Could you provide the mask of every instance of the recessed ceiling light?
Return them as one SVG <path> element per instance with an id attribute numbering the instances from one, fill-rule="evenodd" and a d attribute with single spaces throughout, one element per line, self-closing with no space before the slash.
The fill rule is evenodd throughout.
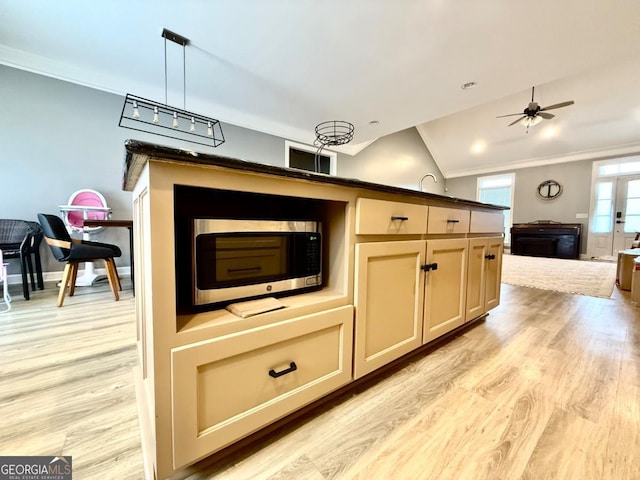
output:
<path id="1" fill-rule="evenodd" d="M 461 85 L 461 88 L 465 90 L 468 89 L 470 89 L 476 86 L 477 86 L 477 82 L 471 81 L 472 82 L 468 82 Z"/>
<path id="2" fill-rule="evenodd" d="M 479 154 L 483 153 L 486 149 L 487 145 L 485 141 L 481 140 L 478 140 L 472 145 L 470 149 L 473 154 Z"/>
<path id="3" fill-rule="evenodd" d="M 377 120 L 373 120 L 368 123 L 371 125 L 379 125 L 380 122 Z"/>

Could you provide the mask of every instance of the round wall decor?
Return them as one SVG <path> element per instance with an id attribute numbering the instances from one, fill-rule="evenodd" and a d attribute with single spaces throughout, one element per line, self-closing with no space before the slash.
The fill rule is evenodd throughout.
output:
<path id="1" fill-rule="evenodd" d="M 537 192 L 539 196 L 543 199 L 547 200 L 551 200 L 556 198 L 562 194 L 563 188 L 557 181 L 553 180 L 546 180 L 539 184 L 537 188 Z"/>

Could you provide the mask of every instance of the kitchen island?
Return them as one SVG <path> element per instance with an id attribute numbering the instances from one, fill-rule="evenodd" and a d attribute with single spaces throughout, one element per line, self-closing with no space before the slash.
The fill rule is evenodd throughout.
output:
<path id="1" fill-rule="evenodd" d="M 130 140 L 125 145 L 123 188 L 133 194 L 138 364 L 135 375 L 147 478 L 165 478 L 200 459 L 220 451 L 340 389 L 344 389 L 385 366 L 478 319 L 499 304 L 503 232 L 503 207 L 384 185 L 273 166 Z M 191 268 L 188 231 L 193 215 L 211 218 L 235 216 L 259 218 L 266 209 L 290 220 L 291 211 L 304 211 L 308 204 L 322 226 L 323 281 L 321 287 L 286 296 L 273 294 L 285 307 L 244 318 L 221 307 L 196 311 L 183 308 L 180 298 L 186 281 L 177 271 Z"/>

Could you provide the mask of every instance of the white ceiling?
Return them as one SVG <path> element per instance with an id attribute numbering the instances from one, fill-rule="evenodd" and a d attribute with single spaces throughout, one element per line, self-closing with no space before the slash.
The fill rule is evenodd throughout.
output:
<path id="1" fill-rule="evenodd" d="M 415 125 L 445 176 L 450 177 L 549 162 L 640 152 L 640 2 L 636 0 L 329 0 L 58 0 L 0 0 L 0 63 L 116 93 L 130 93 L 161 101 L 165 100 L 163 27 L 191 39 L 186 51 L 186 109 L 227 122 L 311 144 L 315 125 L 326 120 L 346 120 L 355 124 L 355 139 L 340 151 L 354 154 L 376 139 Z M 507 126 L 515 117 L 496 119 L 497 115 L 520 112 L 528 105 L 532 85 L 536 85 L 536 100 L 542 106 L 573 99 L 576 105 L 552 111 L 557 117 L 531 128 L 528 134 L 522 125 Z M 182 47 L 168 42 L 169 104 L 183 106 Z M 475 89 L 461 90 L 461 83 L 477 81 Z M 484 150 L 474 154 L 476 144 L 484 145 Z"/>

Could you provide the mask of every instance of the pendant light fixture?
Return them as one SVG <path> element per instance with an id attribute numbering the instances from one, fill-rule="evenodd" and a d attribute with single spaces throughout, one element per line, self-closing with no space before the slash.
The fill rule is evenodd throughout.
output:
<path id="1" fill-rule="evenodd" d="M 314 157 L 315 163 L 315 172 L 320 172 L 320 161 L 322 149 L 327 146 L 337 146 L 347 144 L 353 139 L 354 133 L 354 125 L 346 121 L 334 120 L 320 123 L 315 128 L 316 138 L 313 144 L 318 148 Z"/>
<path id="2" fill-rule="evenodd" d="M 163 28 L 162 36 L 164 40 L 165 82 L 165 104 L 130 94 L 126 95 L 120 119 L 119 126 L 170 138 L 174 138 L 198 144 L 216 147 L 225 142 L 220 122 L 215 119 L 194 113 L 186 110 L 186 46 L 190 43 L 189 39 Z M 182 46 L 183 50 L 183 109 L 178 108 L 168 105 L 167 96 L 167 40 Z"/>

